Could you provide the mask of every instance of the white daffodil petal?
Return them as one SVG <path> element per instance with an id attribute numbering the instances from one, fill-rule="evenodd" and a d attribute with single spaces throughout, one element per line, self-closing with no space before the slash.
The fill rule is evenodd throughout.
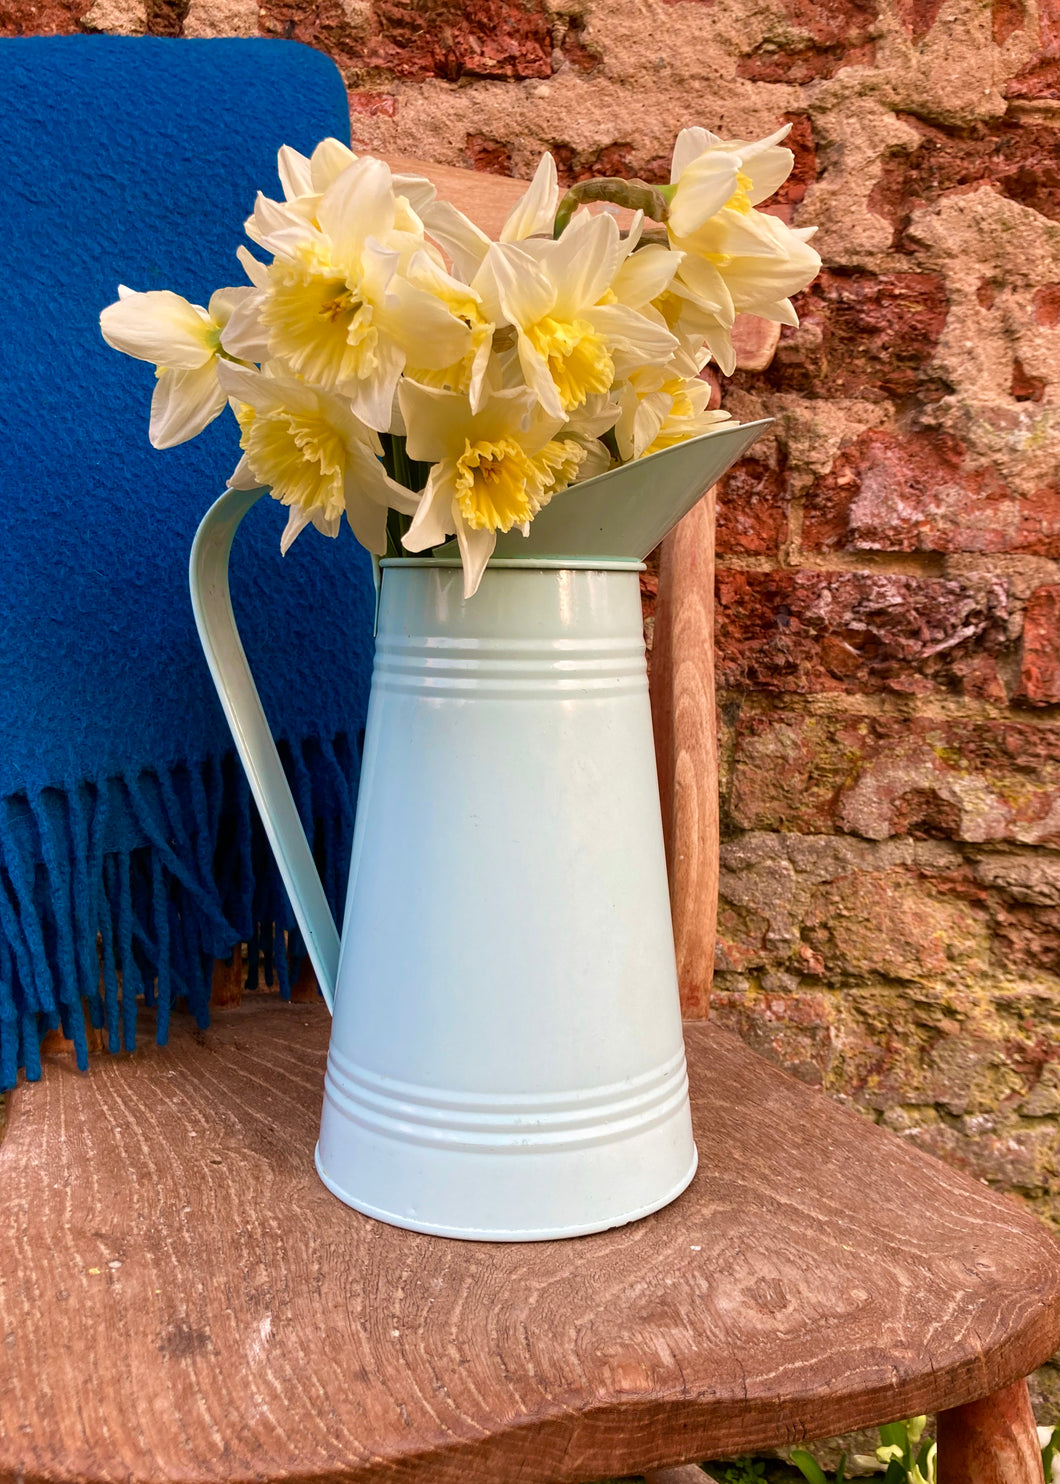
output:
<path id="1" fill-rule="evenodd" d="M 549 415 L 562 419 L 564 415 L 563 405 L 545 359 L 524 335 L 520 334 L 518 342 L 519 361 L 527 384 L 537 396 L 542 406 Z"/>
<path id="2" fill-rule="evenodd" d="M 404 366 L 405 356 L 399 347 L 385 339 L 381 339 L 375 350 L 376 367 L 371 380 L 356 380 L 343 384 L 342 391 L 348 396 L 353 413 L 370 428 L 380 432 L 389 432 L 393 401 Z"/>
<path id="3" fill-rule="evenodd" d="M 283 145 L 278 152 L 278 174 L 285 198 L 289 202 L 313 192 L 310 161 L 307 157 L 287 145 Z"/>
<path id="4" fill-rule="evenodd" d="M 208 306 L 208 314 L 213 325 L 223 328 L 229 320 L 236 307 L 245 301 L 247 297 L 254 294 L 255 289 L 245 286 L 227 287 L 216 290 L 211 296 Z"/>
<path id="5" fill-rule="evenodd" d="M 740 162 L 738 155 L 711 151 L 691 163 L 681 175 L 669 212 L 667 226 L 673 237 L 679 239 L 690 235 L 726 205 L 736 189 Z"/>
<path id="6" fill-rule="evenodd" d="M 403 278 L 394 278 L 388 300 L 377 313 L 376 321 L 382 330 L 391 337 L 415 366 L 425 369 L 437 369 L 447 367 L 460 360 L 471 347 L 471 332 L 467 325 L 453 313 L 442 299 Z"/>
<path id="7" fill-rule="evenodd" d="M 160 449 L 177 446 L 200 433 L 225 407 L 228 396 L 217 380 L 215 363 L 212 359 L 206 365 L 193 369 L 163 369 L 159 371 L 151 405 L 149 436 L 153 446 Z"/>
<path id="8" fill-rule="evenodd" d="M 731 337 L 731 328 L 716 322 L 705 329 L 704 337 L 714 359 L 722 373 L 728 377 L 736 371 L 736 358 Z"/>
<path id="9" fill-rule="evenodd" d="M 451 462 L 445 466 L 437 466 L 432 472 L 408 531 L 401 541 L 408 551 L 416 552 L 427 550 L 444 543 L 456 528 L 457 523 L 452 513 L 453 497 L 453 466 Z"/>
<path id="10" fill-rule="evenodd" d="M 798 316 L 790 300 L 785 298 L 770 302 L 761 301 L 757 303 L 754 312 L 758 317 L 795 328 L 799 325 Z"/>
<path id="11" fill-rule="evenodd" d="M 143 293 L 131 292 L 103 310 L 100 316 L 100 327 L 104 340 L 114 348 L 138 359 L 169 368 L 188 370 L 197 369 L 212 359 L 215 347 L 213 340 L 215 329 L 205 309 L 170 291 L 149 291 Z"/>
<path id="12" fill-rule="evenodd" d="M 458 456 L 464 449 L 465 434 L 456 410 L 464 405 L 465 400 L 460 394 L 421 385 L 405 379 L 399 386 L 398 396 L 402 414 L 408 432 L 407 453 L 414 460 L 431 463 Z"/>
<path id="13" fill-rule="evenodd" d="M 720 142 L 717 137 L 701 127 L 691 127 L 680 131 L 676 140 L 673 154 L 670 181 L 676 183 L 685 169 L 695 160 Z"/>
<path id="14" fill-rule="evenodd" d="M 628 359 L 632 357 L 643 363 L 648 363 L 665 360 L 677 349 L 678 343 L 675 337 L 663 326 L 622 304 L 596 306 L 584 312 L 585 317 L 597 332 L 604 337 L 616 358 L 616 371 L 619 356 Z"/>
<path id="15" fill-rule="evenodd" d="M 347 490 L 353 490 L 361 498 L 368 499 L 385 508 L 390 507 L 410 516 L 414 514 L 420 502 L 420 492 L 410 490 L 393 479 L 387 474 L 381 460 L 366 443 L 351 442 L 349 446 L 349 470 L 347 480 Z M 349 494 L 347 494 L 347 509 L 349 505 Z"/>
<path id="16" fill-rule="evenodd" d="M 333 137 L 328 137 L 321 141 L 314 150 L 310 159 L 311 190 L 321 195 L 344 170 L 357 160 L 358 156 L 339 140 Z"/>
<path id="17" fill-rule="evenodd" d="M 751 205 L 755 206 L 774 194 L 789 176 L 794 164 L 794 155 L 789 148 L 772 147 L 751 161 L 743 160 L 741 168 L 752 184 L 747 196 Z"/>
<path id="18" fill-rule="evenodd" d="M 291 545 L 304 528 L 312 523 L 312 512 L 297 506 L 291 506 L 287 523 L 281 537 L 280 547 L 282 555 L 286 555 Z"/>
<path id="19" fill-rule="evenodd" d="M 516 247 L 492 244 L 482 269 L 491 272 L 496 284 L 502 314 L 509 323 L 521 326 L 533 323 L 541 319 L 551 311 L 556 299 L 556 289 L 549 277 L 530 256 Z"/>
<path id="20" fill-rule="evenodd" d="M 497 537 L 496 531 L 472 529 L 462 520 L 457 523 L 456 533 L 463 567 L 464 585 L 463 594 L 465 601 L 474 596 L 477 591 L 487 564 L 495 549 Z"/>
<path id="21" fill-rule="evenodd" d="M 500 242 L 509 243 L 543 232 L 551 233 L 558 205 L 559 193 L 555 160 L 547 152 L 541 159 L 529 188 L 507 217 L 500 235 Z"/>
<path id="22" fill-rule="evenodd" d="M 584 442 L 585 456 L 572 482 L 578 484 L 605 472 L 611 467 L 611 455 L 604 445 L 596 438 Z M 618 409 L 614 409 L 617 415 Z"/>
<path id="23" fill-rule="evenodd" d="M 270 251 L 293 257 L 306 245 L 319 241 L 321 235 L 292 207 L 274 201 L 258 192 L 253 213 L 244 223 L 244 231 L 250 239 Z"/>
<path id="24" fill-rule="evenodd" d="M 396 195 L 405 198 L 414 212 L 422 219 L 423 213 L 436 198 L 436 189 L 432 182 L 422 176 L 394 174 L 392 178 L 393 188 Z"/>
<path id="25" fill-rule="evenodd" d="M 266 297 L 263 293 L 255 289 L 246 290 L 246 296 L 235 304 L 221 333 L 221 344 L 226 352 L 240 360 L 259 363 L 265 360 L 269 353 L 268 333 L 260 320 L 260 312 Z"/>
<path id="26" fill-rule="evenodd" d="M 268 414 L 283 409 L 287 404 L 285 395 L 287 384 L 281 382 L 279 378 L 265 375 L 255 370 L 221 359 L 216 366 L 216 377 L 226 395 L 255 409 L 255 411 Z"/>
<path id="27" fill-rule="evenodd" d="M 357 469 L 352 466 L 347 469 L 344 485 L 346 516 L 357 540 L 365 549 L 377 556 L 385 553 L 387 545 L 387 507 L 385 502 L 367 497 Z"/>
<path id="28" fill-rule="evenodd" d="M 227 481 L 227 487 L 237 489 L 254 489 L 261 488 L 261 482 L 254 473 L 245 453 L 241 457 L 232 475 Z"/>
<path id="29" fill-rule="evenodd" d="M 609 288 L 621 261 L 622 255 L 618 225 L 611 215 L 602 214 L 589 217 L 582 223 L 572 224 L 558 241 L 553 244 L 543 264 L 556 289 L 552 313 L 556 318 L 573 319 L 585 304 L 595 304 Z"/>
<path id="30" fill-rule="evenodd" d="M 317 214 L 320 227 L 332 244 L 332 254 L 337 261 L 353 260 L 360 255 L 369 236 L 382 242 L 394 226 L 396 207 L 390 169 L 383 162 L 363 155 L 350 164 L 326 189 L 321 199 Z"/>
<path id="31" fill-rule="evenodd" d="M 686 294 L 719 318 L 722 322 L 731 327 L 735 313 L 732 297 L 725 279 L 716 267 L 708 261 L 689 255 L 684 259 L 672 284 L 672 291 L 679 295 Z"/>
<path id="32" fill-rule="evenodd" d="M 650 245 L 628 256 L 611 283 L 611 289 L 618 301 L 635 309 L 640 309 L 661 295 L 669 286 L 682 260 L 682 254 L 658 245 Z"/>
<path id="33" fill-rule="evenodd" d="M 448 255 L 458 276 L 469 284 L 477 271 L 490 248 L 490 239 L 449 201 L 435 199 L 420 212 L 427 233 Z"/>
<path id="34" fill-rule="evenodd" d="M 245 246 L 240 245 L 236 251 L 237 260 L 239 261 L 252 285 L 261 290 L 267 286 L 269 279 L 268 267 L 255 258 Z"/>

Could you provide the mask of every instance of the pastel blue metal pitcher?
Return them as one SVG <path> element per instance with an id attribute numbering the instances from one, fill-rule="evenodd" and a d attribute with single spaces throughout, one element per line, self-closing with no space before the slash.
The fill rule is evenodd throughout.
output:
<path id="1" fill-rule="evenodd" d="M 191 558 L 191 590 L 201 640 L 333 1022 L 316 1161 L 321 1178 L 348 1206 L 395 1225 L 451 1237 L 518 1242 L 579 1235 L 627 1223 L 668 1203 L 689 1184 L 695 1169 L 637 579 L 644 557 L 769 424 L 728 426 L 578 485 L 550 502 L 523 535 L 502 536 L 476 595 L 465 602 L 456 558 L 383 561 L 374 665 L 341 946 L 235 626 L 226 570 L 238 522 L 264 491 L 228 491 L 200 525 Z"/>

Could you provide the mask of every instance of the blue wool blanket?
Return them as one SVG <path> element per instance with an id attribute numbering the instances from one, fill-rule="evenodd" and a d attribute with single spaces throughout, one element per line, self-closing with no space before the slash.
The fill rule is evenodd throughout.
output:
<path id="1" fill-rule="evenodd" d="M 287 990 L 286 933 L 295 927 L 199 647 L 188 594 L 187 563 L 196 525 L 239 458 L 235 423 L 227 413 L 189 445 L 158 453 L 146 440 L 153 371 L 102 342 L 97 317 L 122 283 L 139 290 L 169 288 L 203 305 L 214 288 L 245 281 L 234 255 L 257 189 L 277 195 L 276 151 L 284 141 L 307 153 L 326 134 L 348 139 L 347 95 L 332 62 L 300 45 L 273 41 L 190 41 L 88 36 L 0 41 L 0 157 L 5 161 L 4 229 L 0 234 L 0 489 L 4 511 L 0 603 L 0 1088 L 13 1085 L 19 1067 L 39 1077 L 41 1034 L 60 1023 L 87 1064 L 83 1006 L 113 1051 L 135 1044 L 138 998 L 157 1007 L 158 1040 L 165 1041 L 171 1007 L 180 1000 L 205 1025 L 213 961 L 246 940 Z M 342 904 L 371 659 L 372 582 L 369 560 L 346 529 L 334 543 L 310 530 L 280 558 L 284 511 L 264 499 L 243 524 L 232 557 L 233 600 L 250 660 L 334 909 Z"/>

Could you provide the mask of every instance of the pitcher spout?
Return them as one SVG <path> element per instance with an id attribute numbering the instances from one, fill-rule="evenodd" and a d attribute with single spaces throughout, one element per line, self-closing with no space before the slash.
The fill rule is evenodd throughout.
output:
<path id="1" fill-rule="evenodd" d="M 733 423 L 618 468 L 574 486 L 549 503 L 530 524 L 528 537 L 515 530 L 498 538 L 495 556 L 507 560 L 586 559 L 642 561 L 715 482 L 743 455 L 774 420 L 766 419 L 744 424 Z"/>

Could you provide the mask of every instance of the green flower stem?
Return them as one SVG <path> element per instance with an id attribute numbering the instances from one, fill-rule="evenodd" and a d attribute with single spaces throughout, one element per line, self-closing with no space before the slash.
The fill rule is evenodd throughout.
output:
<path id="1" fill-rule="evenodd" d="M 574 184 L 560 202 L 554 225 L 554 237 L 558 238 L 568 224 L 578 205 L 594 201 L 608 201 L 634 211 L 641 210 L 648 217 L 661 222 L 667 221 L 673 188 L 656 186 L 637 179 L 629 180 L 622 178 L 592 178 Z"/>

